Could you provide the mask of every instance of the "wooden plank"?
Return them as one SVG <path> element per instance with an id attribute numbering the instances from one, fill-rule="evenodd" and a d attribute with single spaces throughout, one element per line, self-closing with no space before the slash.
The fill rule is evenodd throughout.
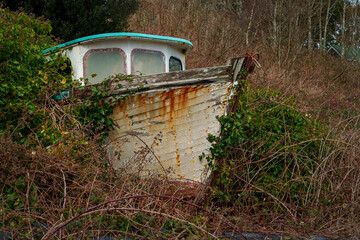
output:
<path id="1" fill-rule="evenodd" d="M 124 168 L 130 171 L 140 172 L 142 176 L 158 175 L 165 176 L 173 180 L 189 180 L 199 182 L 204 182 L 207 176 L 206 161 L 200 162 L 198 157 L 203 153 L 207 154 L 210 144 L 207 140 L 208 134 L 219 135 L 219 125 L 216 117 L 224 114 L 226 109 L 231 88 L 231 82 L 220 82 L 197 86 L 190 85 L 181 87 L 177 86 L 168 88 L 166 84 L 162 89 L 145 92 L 139 92 L 119 104 L 114 110 L 113 118 L 116 126 L 109 136 L 109 153 L 112 164 L 115 168 Z M 126 133 L 131 135 L 123 137 Z"/>
<path id="2" fill-rule="evenodd" d="M 177 87 L 188 85 L 203 85 L 215 82 L 227 82 L 232 81 L 232 65 L 226 65 L 224 66 L 220 66 L 204 68 L 173 72 L 152 75 L 140 76 L 135 76 L 131 82 L 126 81 L 122 81 L 112 85 L 111 90 L 113 94 L 118 95 L 125 94 L 134 90 L 138 87 L 142 85 L 143 87 L 140 92 L 164 88 Z M 80 98 L 89 96 L 91 93 L 91 88 L 95 85 L 88 85 L 84 90 L 74 89 L 74 96 Z M 118 88 L 118 84 L 122 84 L 122 88 Z"/>

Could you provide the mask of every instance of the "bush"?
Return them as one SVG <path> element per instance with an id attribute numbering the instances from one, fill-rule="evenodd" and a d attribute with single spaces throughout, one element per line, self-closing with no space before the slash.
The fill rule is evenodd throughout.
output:
<path id="1" fill-rule="evenodd" d="M 39 144 L 44 147 L 52 145 L 62 138 L 75 126 L 88 125 L 92 127 L 88 133 L 94 133 L 105 132 L 112 124 L 111 113 L 118 97 L 110 95 L 111 90 L 108 86 L 112 83 L 124 80 L 131 80 L 131 76 L 118 75 L 107 79 L 99 86 L 92 87 L 90 96 L 79 99 L 72 99 L 66 102 L 66 106 L 60 108 L 59 103 L 52 99 L 53 95 L 58 93 L 62 90 L 78 86 L 80 82 L 72 79 L 70 61 L 60 53 L 44 56 L 42 51 L 47 48 L 56 44 L 50 35 L 51 28 L 50 23 L 21 12 L 17 13 L 6 10 L 0 9 L 2 13 L 0 17 L 0 24 L 5 27 L 0 29 L 1 36 L 0 41 L 1 50 L 0 55 L 0 77 L 1 81 L 0 96 L 0 132 L 7 132 L 16 140 L 22 143 L 27 142 L 29 137 L 37 138 Z M 113 101 L 103 101 L 111 97 Z"/>
<path id="2" fill-rule="evenodd" d="M 267 200 L 281 199 L 282 202 L 303 206 L 303 198 L 310 186 L 310 179 L 315 170 L 321 149 L 321 144 L 326 128 L 311 116 L 298 109 L 293 99 L 283 97 L 280 92 L 269 90 L 257 90 L 255 91 L 248 91 L 241 97 L 236 112 L 228 116 L 222 116 L 218 118 L 221 125 L 221 137 L 210 135 L 208 140 L 212 143 L 211 154 L 207 159 L 210 166 L 221 173 L 217 183 L 222 191 L 218 192 L 221 201 L 226 200 L 231 200 L 243 205 L 253 202 L 265 205 L 269 203 Z"/>
<path id="3" fill-rule="evenodd" d="M 44 133 L 44 129 L 39 129 L 41 125 L 46 125 L 45 116 L 49 114 L 47 111 L 47 106 L 54 92 L 71 86 L 73 82 L 70 74 L 64 72 L 63 70 L 68 67 L 66 58 L 59 55 L 51 55 L 47 60 L 41 51 L 55 44 L 50 34 L 51 28 L 50 23 L 21 12 L 17 13 L 9 11 L 5 9 L 0 9 L 0 52 L 0 132 L 8 131 L 21 142 L 25 142 L 27 136 L 36 131 Z"/>

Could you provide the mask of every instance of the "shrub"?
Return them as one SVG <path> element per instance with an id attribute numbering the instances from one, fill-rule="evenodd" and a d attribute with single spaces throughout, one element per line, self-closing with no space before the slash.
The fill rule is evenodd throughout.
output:
<path id="1" fill-rule="evenodd" d="M 235 201 L 239 204 L 246 205 L 252 203 L 267 204 L 275 199 L 280 201 L 299 206 L 303 206 L 303 200 L 309 189 L 314 190 L 310 185 L 310 179 L 317 165 L 321 149 L 321 142 L 326 129 L 321 123 L 302 111 L 298 109 L 293 99 L 284 97 L 278 91 L 268 90 L 248 90 L 240 99 L 236 112 L 228 116 L 222 116 L 218 118 L 221 125 L 221 137 L 210 135 L 208 139 L 212 143 L 211 154 L 207 159 L 209 166 L 221 173 L 216 182 L 221 190 L 216 193 L 220 200 Z"/>
<path id="2" fill-rule="evenodd" d="M 63 70 L 68 67 L 66 59 L 61 54 L 49 56 L 48 60 L 41 52 L 55 43 L 50 35 L 51 27 L 49 22 L 43 21 L 21 12 L 17 13 L 9 11 L 5 9 L 0 9 L 0 52 L 0 132 L 8 131 L 21 142 L 25 142 L 28 136 L 34 131 L 40 130 L 44 133 L 43 129 L 39 129 L 40 126 L 46 124 L 44 116 L 48 115 L 47 106 L 54 92 L 72 85 L 71 75 L 64 72 Z"/>
<path id="3" fill-rule="evenodd" d="M 112 96 L 109 86 L 115 82 L 123 80 L 132 80 L 131 76 L 125 76 L 119 75 L 108 78 L 99 86 L 93 86 L 90 95 L 81 99 L 71 98 L 64 107 L 60 107 L 59 103 L 52 99 L 53 94 L 58 94 L 62 90 L 71 88 L 79 85 L 81 81 L 73 80 L 71 74 L 71 62 L 61 53 L 45 55 L 41 51 L 56 44 L 50 35 L 51 28 L 50 23 L 21 12 L 17 13 L 1 9 L 0 22 L 4 27 L 0 29 L 0 44 L 2 48 L 0 52 L 0 78 L 1 82 L 0 95 L 0 132 L 9 132 L 14 139 L 23 143 L 27 142 L 29 137 L 36 137 L 40 145 L 45 147 L 53 144 L 64 137 L 73 126 L 88 125 L 92 127 L 88 133 L 103 133 L 113 124 L 110 116 L 118 98 L 117 96 Z M 103 101 L 110 98 L 115 101 Z"/>

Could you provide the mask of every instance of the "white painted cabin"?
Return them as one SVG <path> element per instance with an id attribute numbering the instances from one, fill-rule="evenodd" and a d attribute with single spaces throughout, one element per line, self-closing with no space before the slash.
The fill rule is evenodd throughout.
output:
<path id="1" fill-rule="evenodd" d="M 116 73 L 138 75 L 149 75 L 175 71 L 185 70 L 185 55 L 191 51 L 193 44 L 189 41 L 183 39 L 163 36 L 135 33 L 104 33 L 85 37 L 70 41 L 43 51 L 45 55 L 51 51 L 64 50 L 66 55 L 70 59 L 72 66 L 72 70 L 74 79 L 88 78 L 90 84 L 95 84 Z"/>

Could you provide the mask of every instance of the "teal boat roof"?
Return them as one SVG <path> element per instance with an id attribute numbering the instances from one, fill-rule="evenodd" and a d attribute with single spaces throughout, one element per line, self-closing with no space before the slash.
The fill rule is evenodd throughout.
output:
<path id="1" fill-rule="evenodd" d="M 179 45 L 183 45 L 187 52 L 191 50 L 193 46 L 193 44 L 189 41 L 184 39 L 164 36 L 146 34 L 138 33 L 118 32 L 116 33 L 106 33 L 93 35 L 79 38 L 47 49 L 43 50 L 43 54 L 45 54 L 51 51 L 56 50 L 70 46 L 75 44 L 79 44 L 83 42 L 100 39 L 107 38 L 123 38 L 130 39 L 128 38 L 145 39 L 154 40 L 174 43 Z"/>

